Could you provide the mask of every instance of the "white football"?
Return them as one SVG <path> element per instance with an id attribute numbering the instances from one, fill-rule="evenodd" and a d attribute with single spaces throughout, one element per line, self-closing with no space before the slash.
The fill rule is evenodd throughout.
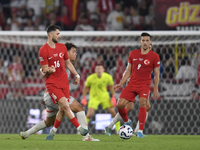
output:
<path id="1" fill-rule="evenodd" d="M 131 138 L 132 134 L 133 136 L 133 129 L 128 125 L 122 125 L 119 130 L 118 135 L 119 133 L 120 138 L 124 139 L 128 139 Z"/>

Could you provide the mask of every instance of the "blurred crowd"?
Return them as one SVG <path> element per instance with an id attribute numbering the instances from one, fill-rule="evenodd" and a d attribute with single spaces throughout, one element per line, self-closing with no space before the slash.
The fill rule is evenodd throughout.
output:
<path id="1" fill-rule="evenodd" d="M 153 0 L 0 0 L 0 30 L 23 31 L 45 31 L 46 27 L 51 24 L 55 24 L 61 26 L 62 30 L 91 31 L 112 31 L 135 30 L 155 30 L 155 18 Z"/>

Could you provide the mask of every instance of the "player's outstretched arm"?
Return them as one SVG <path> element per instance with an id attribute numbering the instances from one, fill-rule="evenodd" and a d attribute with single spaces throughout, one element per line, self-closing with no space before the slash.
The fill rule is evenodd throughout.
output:
<path id="1" fill-rule="evenodd" d="M 65 59 L 65 64 L 68 69 L 69 69 L 71 73 L 75 75 L 76 78 L 73 84 L 79 84 L 80 82 L 80 76 L 77 72 L 69 59 L 67 59 L 66 61 Z"/>
<path id="2" fill-rule="evenodd" d="M 128 63 L 127 69 L 124 73 L 124 75 L 121 80 L 119 84 L 114 85 L 114 90 L 116 91 L 126 82 L 129 77 L 130 77 L 132 68 L 132 64 Z"/>
<path id="3" fill-rule="evenodd" d="M 154 74 L 155 72 L 154 81 L 154 88 L 153 95 L 154 99 L 157 99 L 159 97 L 158 88 L 159 79 L 160 71 L 160 67 L 156 67 L 158 68 L 154 68 Z"/>

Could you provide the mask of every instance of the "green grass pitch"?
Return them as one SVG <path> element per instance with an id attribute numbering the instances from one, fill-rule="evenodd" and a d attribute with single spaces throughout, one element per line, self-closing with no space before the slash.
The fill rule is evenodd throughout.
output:
<path id="1" fill-rule="evenodd" d="M 63 134 L 57 134 L 53 141 L 45 141 L 46 134 L 40 135 L 33 135 L 26 139 L 27 140 L 22 140 L 18 134 L 0 134 L 0 150 L 200 150 L 200 135 L 148 135 L 148 137 L 142 138 L 138 138 L 134 136 L 127 140 L 120 139 L 118 135 L 114 135 L 110 136 L 93 134 L 93 137 L 101 140 L 100 142 L 82 141 L 81 142 L 82 136 L 78 135 L 71 134 L 67 135 Z"/>

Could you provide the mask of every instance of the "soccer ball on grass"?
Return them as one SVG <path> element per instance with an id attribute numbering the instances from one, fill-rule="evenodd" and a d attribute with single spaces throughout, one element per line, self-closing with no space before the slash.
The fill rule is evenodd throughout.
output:
<path id="1" fill-rule="evenodd" d="M 119 130 L 118 135 L 119 133 L 120 138 L 124 139 L 128 139 L 131 138 L 132 134 L 133 136 L 133 129 L 128 125 L 122 125 Z"/>

